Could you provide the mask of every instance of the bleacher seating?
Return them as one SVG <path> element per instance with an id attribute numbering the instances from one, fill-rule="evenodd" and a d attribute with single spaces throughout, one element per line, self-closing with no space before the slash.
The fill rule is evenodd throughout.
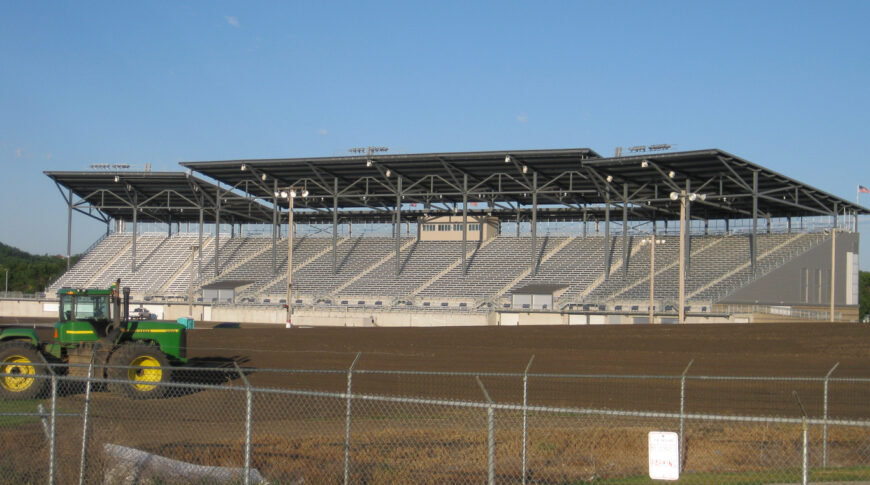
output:
<path id="1" fill-rule="evenodd" d="M 457 241 L 418 241 L 405 237 L 401 238 L 400 275 L 396 275 L 395 240 L 389 237 L 359 237 L 339 239 L 336 251 L 336 271 L 333 275 L 332 238 L 304 236 L 294 238 L 294 297 L 308 303 L 320 300 L 362 302 L 384 307 L 408 300 L 427 301 L 434 308 L 449 300 L 449 307 L 463 308 L 489 303 L 501 306 L 500 298 L 508 298 L 514 290 L 534 283 L 563 284 L 566 290 L 554 305 L 616 303 L 632 309 L 649 296 L 650 246 L 637 236 L 629 238 L 629 261 L 623 261 L 622 236 L 611 237 L 611 273 L 605 278 L 604 238 L 598 235 L 586 237 L 539 237 L 536 275 L 530 271 L 530 237 L 499 237 L 480 246 L 476 241 L 468 245 L 467 272 L 461 266 L 461 244 Z M 145 234 L 137 237 L 136 272 L 132 270 L 132 240 L 129 233 L 112 234 L 99 241 L 78 263 L 48 288 L 51 293 L 63 286 L 106 287 L 118 278 L 137 295 L 153 297 L 186 297 L 190 283 L 191 246 L 199 243 L 197 234 Z M 749 237 L 745 235 L 693 236 L 686 294 L 695 301 L 715 302 L 825 240 L 827 236 L 817 233 L 759 234 L 756 273 L 749 266 Z M 198 259 L 194 262 L 195 286 L 239 280 L 238 299 L 247 302 L 277 302 L 286 297 L 287 239 L 278 240 L 273 264 L 272 238 L 259 236 L 237 237 L 220 234 L 220 261 L 215 271 L 215 236 L 203 239 L 202 272 L 198 275 Z M 678 237 L 660 236 L 666 242 L 657 246 L 655 297 L 671 305 L 677 298 Z"/>

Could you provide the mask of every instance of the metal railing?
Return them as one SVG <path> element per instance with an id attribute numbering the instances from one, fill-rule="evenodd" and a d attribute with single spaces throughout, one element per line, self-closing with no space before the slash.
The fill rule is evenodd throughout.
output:
<path id="1" fill-rule="evenodd" d="M 531 358 L 522 373 L 484 373 L 417 372 L 356 369 L 359 353 L 345 370 L 244 369 L 238 366 L 206 368 L 165 368 L 177 377 L 171 383 L 136 383 L 166 389 L 166 398 L 137 400 L 102 391 L 128 385 L 129 381 L 99 377 L 108 366 L 80 364 L 82 377 L 45 371 L 33 379 L 46 381 L 47 395 L 31 400 L 0 402 L 0 474 L 11 483 L 337 483 L 640 483 L 647 474 L 647 434 L 652 431 L 674 431 L 680 435 L 680 465 L 683 483 L 766 483 L 870 480 L 870 420 L 866 416 L 870 379 L 834 378 L 835 365 L 824 377 L 783 377 L 691 376 L 691 362 L 679 376 L 533 374 Z M 744 413 L 759 388 L 772 397 L 770 415 Z M 273 383 L 275 376 L 304 377 L 310 385 L 257 387 L 251 378 Z M 631 399 L 630 388 L 639 387 L 651 405 L 645 409 Z M 737 396 L 732 407 L 714 406 L 725 395 Z M 837 419 L 829 417 L 830 406 L 848 404 Z M 671 398 L 658 401 L 652 394 L 673 390 Z M 440 378 L 457 389 L 440 389 L 433 380 Z M 405 384 L 386 392 L 393 377 Z"/>

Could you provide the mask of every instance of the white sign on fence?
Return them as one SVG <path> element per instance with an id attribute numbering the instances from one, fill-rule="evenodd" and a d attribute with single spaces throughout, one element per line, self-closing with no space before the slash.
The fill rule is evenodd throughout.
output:
<path id="1" fill-rule="evenodd" d="M 648 440 L 649 446 L 649 478 L 656 480 L 678 480 L 680 470 L 679 447 L 679 438 L 677 433 L 673 432 L 650 432 Z"/>

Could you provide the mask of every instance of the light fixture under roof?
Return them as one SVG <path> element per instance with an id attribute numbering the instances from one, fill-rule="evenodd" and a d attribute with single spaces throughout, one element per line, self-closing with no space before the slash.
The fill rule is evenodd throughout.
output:
<path id="1" fill-rule="evenodd" d="M 612 182 L 613 180 L 613 176 L 611 175 L 607 175 L 606 180 L 608 182 Z"/>
<path id="2" fill-rule="evenodd" d="M 241 172 L 242 171 L 246 171 L 247 170 L 247 166 L 246 164 L 242 164 L 240 167 Z"/>
<path id="3" fill-rule="evenodd" d="M 264 181 L 268 180 L 267 179 L 267 175 L 265 173 L 261 175 L 261 179 Z"/>
<path id="4" fill-rule="evenodd" d="M 641 163 L 641 167 L 643 168 L 647 168 L 649 166 L 649 162 L 647 160 L 643 160 Z"/>
<path id="5" fill-rule="evenodd" d="M 528 169 L 527 165 L 522 165 L 522 173 L 525 174 L 527 173 Z"/>
<path id="6" fill-rule="evenodd" d="M 385 173 L 386 177 L 390 177 L 391 175 L 391 170 L 389 169 L 387 169 Z"/>
<path id="7" fill-rule="evenodd" d="M 673 179 L 676 175 L 676 174 L 672 169 L 668 174 L 669 178 Z"/>
<path id="8" fill-rule="evenodd" d="M 670 199 L 676 201 L 679 197 L 680 194 L 676 192 L 670 192 Z"/>
<path id="9" fill-rule="evenodd" d="M 506 163 L 510 163 L 512 159 L 510 154 L 509 154 L 505 156 L 504 162 Z"/>

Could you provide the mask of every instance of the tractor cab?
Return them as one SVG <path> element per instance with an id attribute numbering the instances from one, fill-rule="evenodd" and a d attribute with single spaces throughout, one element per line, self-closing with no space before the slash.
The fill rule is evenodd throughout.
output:
<path id="1" fill-rule="evenodd" d="M 85 289 L 63 288 L 58 291 L 59 303 L 59 313 L 58 320 L 55 326 L 55 336 L 59 343 L 71 343 L 93 341 L 108 337 L 114 330 L 120 328 L 122 323 L 126 324 L 128 319 L 122 314 L 121 301 L 117 286 L 113 285 L 110 289 Z"/>

